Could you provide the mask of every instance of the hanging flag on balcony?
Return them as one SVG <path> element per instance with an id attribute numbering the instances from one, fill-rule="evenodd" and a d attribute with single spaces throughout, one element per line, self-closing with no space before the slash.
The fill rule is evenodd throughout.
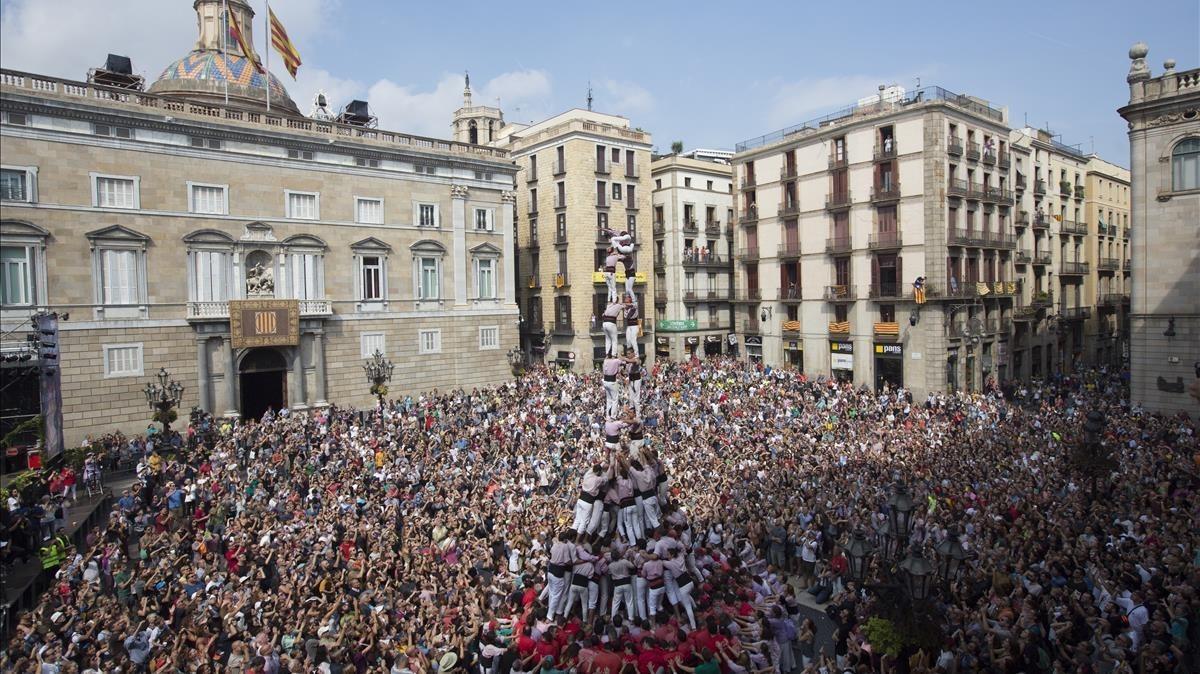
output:
<path id="1" fill-rule="evenodd" d="M 798 332 L 800 329 L 800 322 L 797 320 L 791 320 L 785 321 L 782 325 L 782 329 L 785 331 L 789 331 Z"/>
<path id="2" fill-rule="evenodd" d="M 977 294 L 983 296 L 990 294 L 990 289 L 989 285 L 985 282 L 977 282 L 976 286 Z"/>
<path id="3" fill-rule="evenodd" d="M 1063 215 L 1061 214 L 1056 214 L 1051 216 L 1057 221 L 1061 223 L 1063 220 Z"/>

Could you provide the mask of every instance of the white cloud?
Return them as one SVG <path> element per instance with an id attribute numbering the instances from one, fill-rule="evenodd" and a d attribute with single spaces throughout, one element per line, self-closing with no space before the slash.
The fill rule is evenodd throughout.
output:
<path id="1" fill-rule="evenodd" d="M 609 79 L 605 79 L 599 82 L 601 95 L 596 104 L 597 109 L 613 114 L 629 117 L 635 114 L 647 112 L 654 108 L 655 102 L 651 93 L 639 85 L 632 82 Z"/>
<path id="2" fill-rule="evenodd" d="M 781 84 L 772 82 L 775 92 L 765 112 L 766 124 L 771 128 L 787 126 L 800 123 L 813 116 L 851 105 L 860 98 L 876 93 L 879 84 L 899 81 L 894 77 L 858 75 L 839 77 L 809 78 Z"/>

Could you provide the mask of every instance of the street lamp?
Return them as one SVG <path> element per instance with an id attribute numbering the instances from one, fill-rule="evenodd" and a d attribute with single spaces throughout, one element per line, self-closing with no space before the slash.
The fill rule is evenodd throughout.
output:
<path id="1" fill-rule="evenodd" d="M 178 381 L 171 380 L 168 371 L 161 367 L 156 376 L 159 381 L 147 383 L 143 390 L 150 408 L 155 410 L 152 420 L 162 423 L 164 435 L 169 429 L 170 423 L 175 419 L 176 415 L 173 410 L 182 400 L 184 388 Z"/>
<path id="2" fill-rule="evenodd" d="M 850 541 L 846 548 L 846 552 L 849 563 L 851 578 L 860 583 L 865 579 L 870 557 L 875 548 L 864 535 L 860 528 L 854 532 Z"/>
<path id="3" fill-rule="evenodd" d="M 918 546 L 914 545 L 909 554 L 898 566 L 900 579 L 908 596 L 914 604 L 923 601 L 929 597 L 934 577 L 934 566 L 923 557 Z"/>
<path id="4" fill-rule="evenodd" d="M 889 512 L 888 516 L 892 535 L 906 542 L 911 533 L 913 523 L 912 514 L 917 506 L 911 497 L 906 486 L 901 481 L 895 485 L 893 493 L 888 500 Z"/>
<path id="5" fill-rule="evenodd" d="M 370 393 L 378 398 L 381 414 L 384 407 L 384 399 L 388 392 L 387 383 L 391 380 L 395 365 L 390 360 L 386 359 L 380 350 L 376 350 L 363 366 L 367 379 L 371 384 Z"/>
<path id="6" fill-rule="evenodd" d="M 939 573 L 947 585 L 956 578 L 962 563 L 967 558 L 967 552 L 959 540 L 957 529 L 949 529 L 947 538 L 936 545 L 935 550 L 939 564 Z"/>

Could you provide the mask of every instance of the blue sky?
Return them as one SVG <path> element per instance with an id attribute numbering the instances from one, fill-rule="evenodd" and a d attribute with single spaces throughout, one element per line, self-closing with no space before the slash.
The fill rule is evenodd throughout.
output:
<path id="1" fill-rule="evenodd" d="M 1200 1 L 1161 0 L 1143 12 L 1124 2 L 921 3 L 920 10 L 901 10 L 898 3 L 794 3 L 611 2 L 598 5 L 540 2 L 502 4 L 466 2 L 411 3 L 358 0 L 277 0 L 271 5 L 290 32 L 304 60 L 297 82 L 275 67 L 304 111 L 319 88 L 337 102 L 366 96 L 385 128 L 445 137 L 451 112 L 460 103 L 462 70 L 470 69 L 478 104 L 500 102 L 509 120 L 531 121 L 583 103 L 591 80 L 597 109 L 622 115 L 653 134 L 660 149 L 679 139 L 688 147 L 723 147 L 839 108 L 875 91 L 879 83 L 937 85 L 1009 107 L 1011 124 L 1048 125 L 1067 142 L 1127 165 L 1126 127 L 1114 110 L 1127 100 L 1128 46 L 1140 39 L 1150 44 L 1150 66 L 1157 75 L 1165 58 L 1176 58 L 1180 70 L 1200 66 Z M 0 60 L 4 67 L 79 78 L 110 51 L 130 54 L 138 71 L 152 80 L 169 61 L 185 54 L 196 37 L 192 0 L 0 0 Z M 262 22 L 256 24 L 256 47 L 263 54 Z M 251 0 L 262 19 L 264 0 Z"/>

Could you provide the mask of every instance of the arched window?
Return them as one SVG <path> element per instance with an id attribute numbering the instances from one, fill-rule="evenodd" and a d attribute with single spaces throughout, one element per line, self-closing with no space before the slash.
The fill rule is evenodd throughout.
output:
<path id="1" fill-rule="evenodd" d="M 476 122 L 473 120 L 469 122 L 469 142 L 472 144 L 478 144 L 478 127 Z"/>
<path id="2" fill-rule="evenodd" d="M 1200 189 L 1200 137 L 1191 137 L 1183 140 L 1176 145 L 1172 153 L 1172 177 L 1173 191 L 1179 191 Z"/>

